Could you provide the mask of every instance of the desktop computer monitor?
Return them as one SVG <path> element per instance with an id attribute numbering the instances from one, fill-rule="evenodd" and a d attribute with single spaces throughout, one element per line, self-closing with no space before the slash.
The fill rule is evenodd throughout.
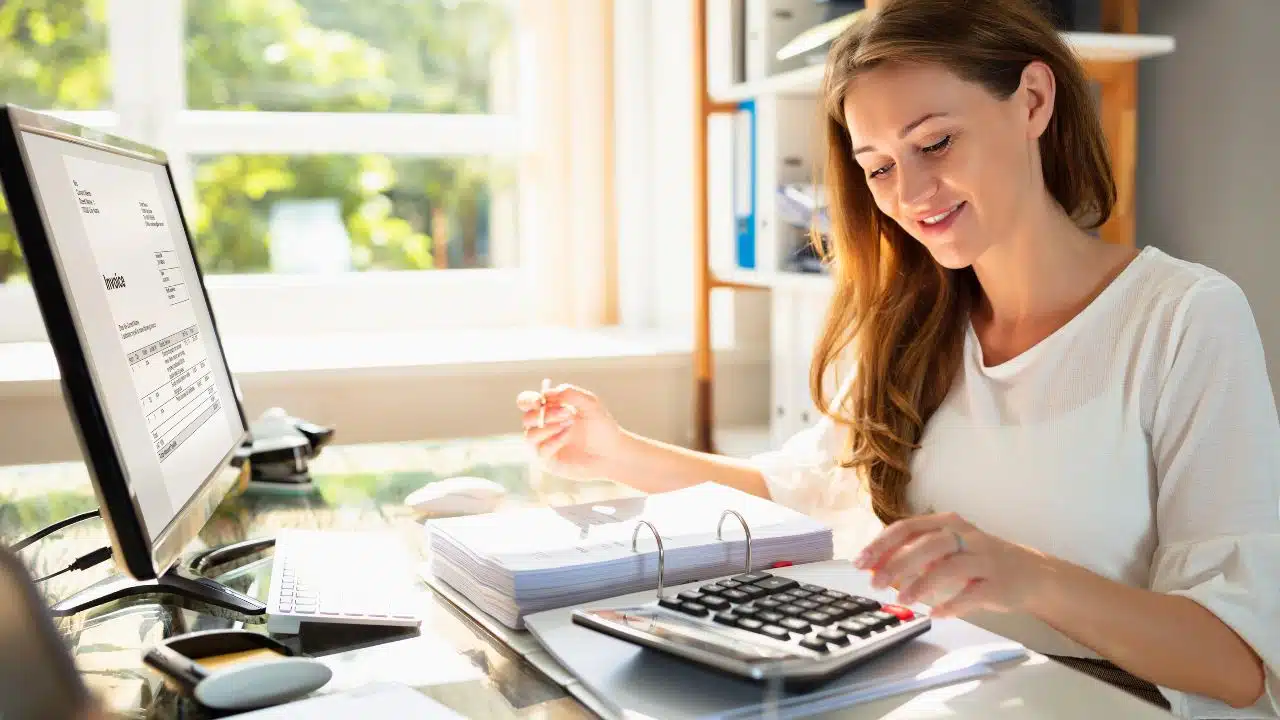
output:
<path id="1" fill-rule="evenodd" d="M 174 564 L 239 477 L 232 459 L 246 438 L 248 425 L 229 371 L 196 256 L 164 152 L 11 105 L 4 107 L 0 139 L 0 176 L 47 333 L 60 370 L 63 390 L 111 539 L 114 561 L 128 575 L 98 589 L 92 603 L 143 591 L 171 591 L 242 610 L 262 612 L 262 604 L 211 581 L 180 573 Z"/>

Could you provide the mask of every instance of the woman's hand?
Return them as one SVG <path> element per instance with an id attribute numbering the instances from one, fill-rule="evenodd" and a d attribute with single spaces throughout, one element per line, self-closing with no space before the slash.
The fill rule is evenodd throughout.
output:
<path id="1" fill-rule="evenodd" d="M 874 539 L 855 560 L 855 566 L 873 571 L 873 588 L 893 587 L 899 590 L 898 601 L 903 604 L 923 602 L 932 606 L 931 615 L 939 617 L 962 615 L 977 610 L 1004 612 L 1026 610 L 1030 602 L 1045 586 L 1050 575 L 1041 555 L 1031 549 L 1008 542 L 983 532 L 953 513 L 921 516 L 895 522 Z"/>
<path id="2" fill-rule="evenodd" d="M 625 434 L 604 405 L 592 392 L 570 385 L 562 385 L 546 392 L 524 391 L 517 397 L 517 407 L 523 411 L 523 424 L 526 441 L 534 448 L 547 470 L 558 475 L 575 479 L 588 479 L 611 476 L 611 467 L 621 448 Z"/>

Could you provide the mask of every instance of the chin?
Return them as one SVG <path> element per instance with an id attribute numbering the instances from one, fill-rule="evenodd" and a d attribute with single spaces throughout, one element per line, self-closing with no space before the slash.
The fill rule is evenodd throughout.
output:
<path id="1" fill-rule="evenodd" d="M 957 270 L 972 266 L 981 253 L 976 248 L 969 244 L 961 242 L 935 242 L 925 244 L 926 248 L 937 263 L 947 269 Z"/>

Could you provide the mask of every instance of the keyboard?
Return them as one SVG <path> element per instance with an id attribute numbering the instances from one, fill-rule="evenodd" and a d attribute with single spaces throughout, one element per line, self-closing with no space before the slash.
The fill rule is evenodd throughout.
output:
<path id="1" fill-rule="evenodd" d="M 692 585 L 637 607 L 576 609 L 571 617 L 576 624 L 693 662 L 755 681 L 780 680 L 786 686 L 804 687 L 820 684 L 927 631 L 932 623 L 927 615 L 906 608 L 764 572 L 753 572 Z"/>
<path id="2" fill-rule="evenodd" d="M 422 623 L 422 611 L 412 558 L 398 538 L 384 533 L 282 529 L 277 532 L 270 589 L 267 604 L 268 632 L 297 635 L 302 622 L 355 624 L 416 627 Z"/>

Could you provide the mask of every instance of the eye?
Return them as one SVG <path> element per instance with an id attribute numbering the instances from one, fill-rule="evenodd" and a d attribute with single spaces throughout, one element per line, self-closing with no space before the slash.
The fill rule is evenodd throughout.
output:
<path id="1" fill-rule="evenodd" d="M 871 179 L 875 179 L 882 176 L 890 170 L 894 166 L 891 164 L 876 169 L 870 172 L 868 176 Z"/>
<path id="2" fill-rule="evenodd" d="M 922 152 L 929 154 L 940 152 L 948 148 L 951 145 L 952 135 L 946 135 L 935 144 L 922 148 Z"/>

